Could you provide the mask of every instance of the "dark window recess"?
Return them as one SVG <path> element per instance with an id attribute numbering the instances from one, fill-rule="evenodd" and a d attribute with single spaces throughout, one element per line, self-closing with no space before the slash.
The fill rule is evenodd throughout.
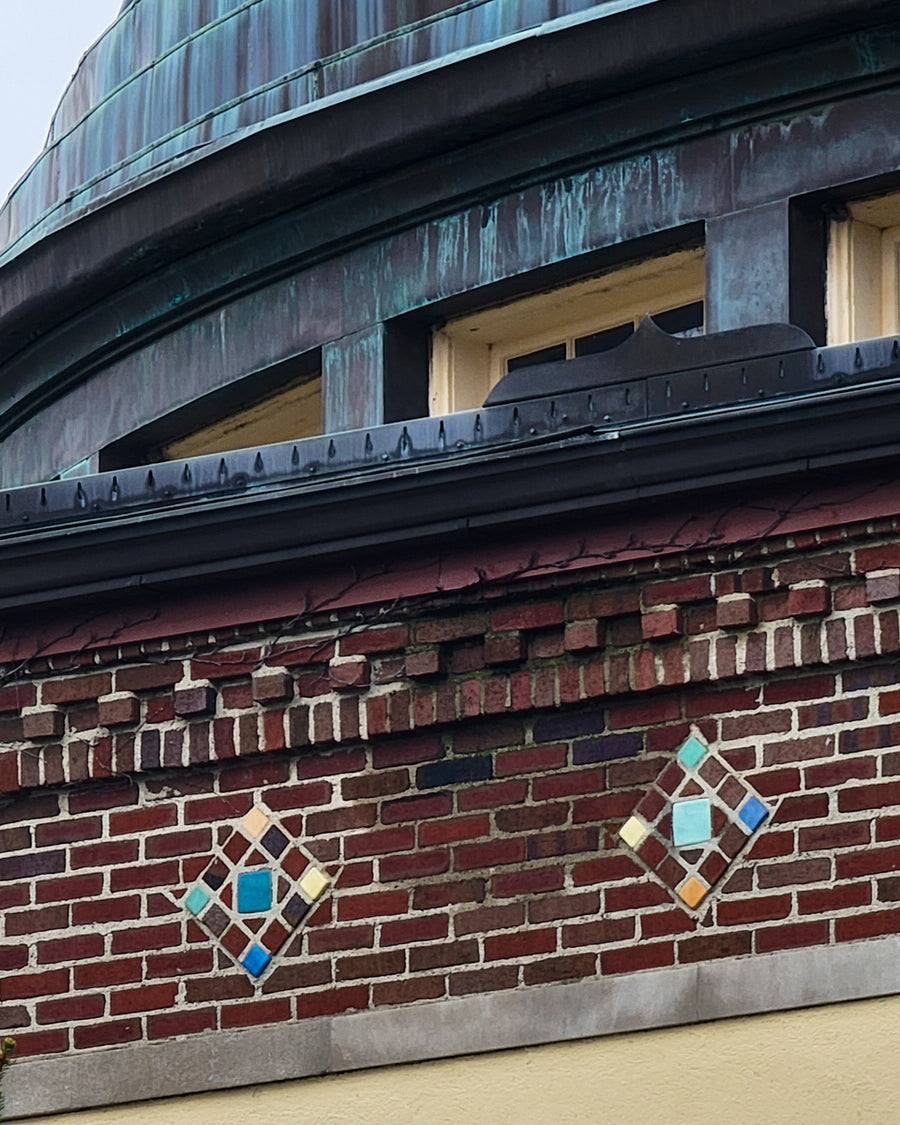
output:
<path id="1" fill-rule="evenodd" d="M 539 364 L 557 361 L 566 359 L 566 347 L 565 342 L 512 358 L 507 361 L 507 371 L 511 372 L 515 370 Z"/>
<path id="2" fill-rule="evenodd" d="M 696 335 L 701 333 L 704 325 L 704 305 L 701 301 L 653 315 L 653 320 L 658 327 L 671 335 Z"/>
<path id="3" fill-rule="evenodd" d="M 321 350 L 315 350 L 282 362 L 268 369 L 234 381 L 195 399 L 185 406 L 154 420 L 101 450 L 99 454 L 99 471 L 109 471 L 152 462 L 219 451 L 225 448 L 245 448 L 270 442 L 311 436 L 322 432 L 321 405 Z M 277 432 L 270 432 L 265 414 L 254 424 L 254 410 L 265 407 L 270 403 L 278 416 Z M 205 431 L 220 424 L 228 429 L 234 422 L 234 431 L 220 440 L 213 436 L 210 448 L 203 448 Z M 198 448 L 190 453 L 176 452 L 168 447 L 183 441 L 191 442 L 194 436 L 198 436 Z M 285 402 L 293 393 L 298 401 Z M 302 398 L 305 391 L 313 392 L 310 397 Z"/>
<path id="4" fill-rule="evenodd" d="M 576 339 L 574 347 L 576 357 L 608 351 L 620 345 L 634 333 L 634 325 L 630 322 L 625 324 L 608 329 Z"/>

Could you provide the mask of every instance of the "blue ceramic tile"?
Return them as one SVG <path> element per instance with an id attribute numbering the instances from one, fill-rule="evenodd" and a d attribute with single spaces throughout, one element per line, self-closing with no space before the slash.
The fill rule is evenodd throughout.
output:
<path id="1" fill-rule="evenodd" d="M 242 914 L 261 913 L 269 910 L 272 905 L 272 876 L 270 870 L 265 868 L 242 872 L 238 877 L 237 892 L 237 911 Z"/>
<path id="2" fill-rule="evenodd" d="M 688 768 L 693 768 L 700 762 L 707 752 L 707 748 L 696 738 L 692 736 L 683 744 L 678 753 L 678 757 L 683 765 Z"/>
<path id="3" fill-rule="evenodd" d="M 271 961 L 270 955 L 258 945 L 253 944 L 242 959 L 242 963 L 247 970 L 254 976 L 259 977 Z"/>
<path id="4" fill-rule="evenodd" d="M 672 805 L 673 816 L 673 838 L 676 847 L 684 847 L 707 842 L 712 836 L 712 822 L 710 802 L 706 797 L 676 802 Z"/>
<path id="5" fill-rule="evenodd" d="M 200 885 L 195 885 L 185 899 L 185 905 L 189 911 L 196 916 L 200 913 L 210 900 L 210 896 Z"/>
<path id="6" fill-rule="evenodd" d="M 739 813 L 739 817 L 751 832 L 755 831 L 767 816 L 767 808 L 755 797 L 750 797 L 741 809 Z"/>

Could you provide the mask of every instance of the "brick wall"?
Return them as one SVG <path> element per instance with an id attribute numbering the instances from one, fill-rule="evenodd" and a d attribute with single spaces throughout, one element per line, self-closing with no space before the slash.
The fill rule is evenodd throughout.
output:
<path id="1" fill-rule="evenodd" d="M 53 1053 L 583 978 L 900 932 L 900 553 L 893 526 L 881 524 L 701 552 L 484 584 L 452 600 L 422 598 L 208 634 L 62 653 L 7 670 L 0 697 L 0 1030 L 15 1034 L 23 1054 Z M 216 843 L 257 801 L 267 805 L 334 879 L 334 887 L 258 984 L 221 952 L 180 903 Z M 767 803 L 770 819 L 699 911 L 688 910 L 623 846 L 616 833 L 693 726 Z"/>

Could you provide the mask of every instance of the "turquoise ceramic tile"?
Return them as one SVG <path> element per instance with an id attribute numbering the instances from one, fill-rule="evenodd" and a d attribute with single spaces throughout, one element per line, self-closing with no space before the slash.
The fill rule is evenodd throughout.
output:
<path id="1" fill-rule="evenodd" d="M 684 766 L 688 768 L 693 768 L 700 762 L 707 752 L 707 747 L 696 738 L 691 735 L 682 746 L 678 753 L 678 757 Z"/>
<path id="2" fill-rule="evenodd" d="M 676 847 L 686 847 L 707 842 L 712 836 L 712 819 L 710 802 L 706 797 L 676 802 L 672 805 L 673 814 L 673 838 Z"/>
<path id="3" fill-rule="evenodd" d="M 209 902 L 211 897 L 200 885 L 195 885 L 185 899 L 185 905 L 189 911 L 196 916 L 200 913 Z"/>
<path id="4" fill-rule="evenodd" d="M 270 869 L 264 868 L 241 872 L 238 878 L 237 889 L 237 911 L 242 914 L 261 913 L 269 910 L 272 905 L 272 875 Z"/>
<path id="5" fill-rule="evenodd" d="M 748 828 L 752 832 L 756 830 L 767 816 L 768 811 L 764 805 L 755 797 L 751 796 L 739 811 L 739 818 Z"/>

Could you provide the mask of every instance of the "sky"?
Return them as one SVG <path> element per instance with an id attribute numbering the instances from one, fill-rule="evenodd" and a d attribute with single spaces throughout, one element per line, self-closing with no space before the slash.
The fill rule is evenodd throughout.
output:
<path id="1" fill-rule="evenodd" d="M 42 149 L 53 113 L 82 55 L 111 23 L 120 9 L 122 0 L 0 0 L 0 202 Z"/>

